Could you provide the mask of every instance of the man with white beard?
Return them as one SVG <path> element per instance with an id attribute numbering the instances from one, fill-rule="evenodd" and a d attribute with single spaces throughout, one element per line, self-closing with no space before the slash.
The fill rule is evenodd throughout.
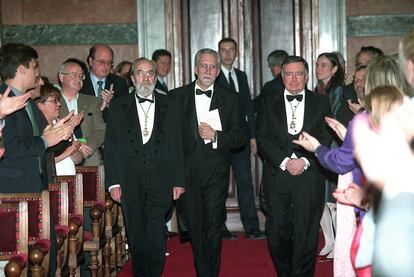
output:
<path id="1" fill-rule="evenodd" d="M 121 203 L 126 221 L 129 244 L 131 248 L 134 276 L 161 276 L 163 267 L 166 248 L 166 243 L 164 233 L 164 217 L 171 205 L 172 199 L 177 200 L 184 191 L 185 179 L 181 121 L 182 121 L 182 110 L 174 97 L 169 97 L 163 91 L 155 89 L 156 63 L 144 58 L 139 58 L 133 62 L 131 69 L 131 78 L 136 90 L 131 94 L 113 99 L 110 106 L 110 116 L 107 122 L 107 130 L 105 140 L 105 173 L 106 185 L 113 199 Z"/>

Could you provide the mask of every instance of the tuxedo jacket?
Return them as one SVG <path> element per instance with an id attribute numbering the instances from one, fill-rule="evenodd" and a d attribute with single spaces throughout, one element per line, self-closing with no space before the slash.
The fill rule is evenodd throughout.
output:
<path id="1" fill-rule="evenodd" d="M 151 187 L 164 192 L 171 191 L 173 186 L 185 187 L 185 179 L 183 145 L 181 118 L 180 114 L 182 111 L 180 104 L 176 99 L 168 96 L 163 92 L 154 92 L 155 100 L 155 110 L 154 125 L 149 143 L 143 144 L 140 125 L 135 98 L 135 92 L 128 95 L 120 97 L 111 102 L 110 108 L 111 116 L 108 121 L 107 126 L 107 131 L 105 137 L 105 179 L 107 187 L 116 184 L 120 184 L 122 189 L 122 197 L 128 192 L 133 193 L 137 190 L 138 182 L 138 178 L 144 167 L 153 169 L 150 174 L 152 179 Z M 144 155 L 146 150 L 147 155 Z"/>
<path id="2" fill-rule="evenodd" d="M 99 108 L 99 100 L 95 96 L 80 94 L 78 94 L 78 101 L 77 99 L 78 110 L 79 114 L 82 110 L 84 112 L 84 116 L 82 121 L 80 125 L 82 132 L 83 138 L 87 138 L 87 145 L 91 147 L 93 151 L 93 155 L 85 160 L 85 165 L 96 166 L 102 163 L 102 160 L 99 153 L 98 148 L 102 145 L 104 141 L 105 131 L 105 124 L 103 120 L 102 114 Z M 61 107 L 60 112 L 60 117 L 62 118 L 70 112 L 62 95 L 60 98 Z"/>
<path id="3" fill-rule="evenodd" d="M 39 136 L 34 136 L 31 120 L 25 108 L 23 108 L 5 117 L 5 125 L 2 131 L 2 139 L 5 150 L 5 155 L 0 161 L 0 192 L 4 193 L 19 192 L 39 192 L 46 188 L 47 181 L 46 148 L 44 140 Z M 42 134 L 47 122 L 44 116 L 31 99 L 29 99 L 32 105 L 34 116 L 38 126 L 38 133 Z M 4 83 L 0 88 L 0 93 L 3 94 L 7 87 Z M 10 96 L 15 96 L 13 92 L 10 92 Z"/>
<path id="4" fill-rule="evenodd" d="M 261 99 L 267 95 L 270 95 L 284 92 L 284 87 L 283 80 L 281 76 L 281 74 L 277 75 L 273 80 L 266 82 L 261 90 L 261 93 L 253 100 L 254 108 L 255 112 L 258 112 L 258 107 L 259 109 Z"/>
<path id="5" fill-rule="evenodd" d="M 229 160 L 230 149 L 241 147 L 246 143 L 246 138 L 243 129 L 243 117 L 240 109 L 239 98 L 236 92 L 226 88 L 222 87 L 218 84 L 214 84 L 214 92 L 211 99 L 210 110 L 218 109 L 222 127 L 222 131 L 217 131 L 217 149 L 213 149 L 212 143 L 205 144 L 198 132 L 198 125 L 195 101 L 195 81 L 190 84 L 170 91 L 182 104 L 184 120 L 183 126 L 186 164 L 190 166 L 194 163 L 205 162 L 208 158 L 220 163 L 228 164 Z"/>
<path id="6" fill-rule="evenodd" d="M 116 75 L 112 73 L 108 73 L 110 74 L 106 77 L 106 80 L 104 89 L 109 89 L 111 84 L 113 84 L 114 96 L 114 98 L 119 97 L 117 96 L 127 95 L 129 94 L 129 90 L 127 82 L 124 78 Z M 81 94 L 85 94 L 95 96 L 95 92 L 94 89 L 90 75 L 90 71 L 86 76 L 85 80 L 83 81 L 83 85 L 80 91 L 78 92 Z M 106 123 L 108 116 L 108 108 L 103 109 L 103 116 Z"/>
<path id="7" fill-rule="evenodd" d="M 279 166 L 285 158 L 292 155 L 291 148 L 299 158 L 303 157 L 307 158 L 310 163 L 310 167 L 305 172 L 309 174 L 320 174 L 320 167 L 314 154 L 299 146 L 294 146 L 288 135 L 288 131 L 284 93 L 280 93 L 269 95 L 264 97 L 259 110 L 257 122 L 257 133 L 258 149 L 264 161 L 263 181 L 274 183 L 275 179 L 270 176 L 281 171 Z M 317 138 L 322 145 L 330 145 L 331 137 L 329 130 L 324 118 L 331 115 L 329 101 L 327 95 L 322 95 L 306 90 L 305 93 L 305 105 L 302 131 L 304 131 Z M 270 170 L 273 174 L 269 175 Z"/>
<path id="8" fill-rule="evenodd" d="M 157 77 L 156 80 L 155 88 L 163 91 L 167 93 L 168 95 L 169 91 L 168 88 L 161 84 L 161 83 L 158 79 Z"/>
<path id="9" fill-rule="evenodd" d="M 252 100 L 251 101 L 251 96 L 248 82 L 246 73 L 236 68 L 235 70 L 239 87 L 240 105 L 242 111 L 243 117 L 243 121 L 246 122 L 245 129 L 247 138 L 251 139 L 256 137 L 255 133 L 256 131 L 255 119 Z M 230 85 L 222 71 L 220 73 L 216 80 L 216 83 L 223 87 L 230 89 Z"/>

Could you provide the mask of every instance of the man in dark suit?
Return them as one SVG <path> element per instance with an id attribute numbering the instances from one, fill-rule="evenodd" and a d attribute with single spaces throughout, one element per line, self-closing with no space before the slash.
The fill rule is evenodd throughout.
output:
<path id="1" fill-rule="evenodd" d="M 264 160 L 263 171 L 263 182 L 268 210 L 266 226 L 268 245 L 278 276 L 313 276 L 315 262 L 319 223 L 324 203 L 324 179 L 314 155 L 293 144 L 292 140 L 298 138 L 300 131 L 305 131 L 318 138 L 322 145 L 330 145 L 330 136 L 323 117 L 330 115 L 329 99 L 322 95 L 318 95 L 305 89 L 308 78 L 308 65 L 303 58 L 295 56 L 289 56 L 282 65 L 282 76 L 284 81 L 285 89 L 283 93 L 275 94 L 264 97 L 260 107 L 257 122 L 257 137 L 259 151 Z"/>
<path id="2" fill-rule="evenodd" d="M 121 203 L 126 222 L 129 244 L 131 248 L 134 276 L 161 276 L 166 250 L 166 245 L 164 233 L 164 218 L 173 200 L 178 199 L 184 191 L 185 177 L 182 131 L 179 103 L 173 98 L 165 95 L 165 92 L 155 89 L 156 64 L 149 60 L 141 58 L 134 61 L 132 65 L 132 80 L 135 86 L 135 91 L 129 95 L 120 97 L 113 100 L 110 106 L 111 116 L 108 121 L 105 139 L 105 170 L 106 184 L 113 199 Z"/>
<path id="3" fill-rule="evenodd" d="M 168 87 L 165 80 L 171 69 L 171 62 L 172 56 L 170 52 L 164 49 L 157 49 L 152 55 L 152 60 L 156 63 L 157 67 L 157 76 L 155 88 L 162 90 L 168 93 L 169 91 Z"/>
<path id="4" fill-rule="evenodd" d="M 222 228 L 225 221 L 225 204 L 228 186 L 230 149 L 239 147 L 245 144 L 241 111 L 239 105 L 238 95 L 234 92 L 214 83 L 220 71 L 218 53 L 211 49 L 200 49 L 195 56 L 194 71 L 198 78 L 190 84 L 171 91 L 183 104 L 185 134 L 184 139 L 186 163 L 187 181 L 186 192 L 182 200 L 184 212 L 187 220 L 197 276 L 215 277 L 219 275 L 222 238 Z"/>
<path id="5" fill-rule="evenodd" d="M 256 156 L 257 152 L 255 129 L 255 119 L 249 87 L 246 73 L 238 69 L 233 66 L 238 50 L 236 41 L 231 38 L 223 38 L 218 44 L 221 65 L 220 72 L 215 82 L 238 93 L 243 119 L 246 123 L 245 134 L 249 140 L 246 144 L 239 148 L 231 150 L 230 161 L 237 183 L 237 198 L 240 211 L 240 215 L 244 230 L 245 237 L 251 239 L 265 238 L 259 228 L 259 222 L 256 209 L 254 195 L 251 171 L 251 153 Z M 236 239 L 237 237 L 229 232 L 224 224 L 224 239 Z"/>
<path id="6" fill-rule="evenodd" d="M 69 117 L 62 120 L 53 127 L 49 126 L 46 128 L 47 122 L 43 115 L 31 99 L 29 99 L 25 108 L 19 110 L 6 116 L 5 119 L 5 124 L 2 132 L 5 155 L 0 161 L 0 192 L 7 193 L 16 192 L 40 192 L 47 187 L 47 168 L 45 156 L 46 149 L 55 145 L 61 141 L 69 138 L 73 131 L 73 127 L 68 124 L 63 124 Z M 10 96 L 18 96 L 23 95 L 28 91 L 36 86 L 36 81 L 40 78 L 38 62 L 38 54 L 34 49 L 28 46 L 19 44 L 6 44 L 0 50 L 0 73 L 5 83 L 0 88 L 0 93 L 3 94 L 10 88 L 11 89 Z"/>
<path id="7" fill-rule="evenodd" d="M 274 79 L 265 83 L 262 89 L 260 94 L 253 100 L 255 113 L 257 112 L 258 106 L 262 98 L 267 95 L 276 93 L 280 93 L 284 91 L 284 87 L 283 82 L 281 75 L 282 68 L 282 64 L 288 56 L 287 52 L 283 50 L 275 50 L 269 54 L 267 58 L 269 68 Z"/>
<path id="8" fill-rule="evenodd" d="M 87 60 L 90 70 L 85 79 L 80 93 L 97 96 L 101 102 L 100 108 L 103 113 L 104 119 L 106 122 L 108 115 L 108 107 L 112 98 L 123 95 L 127 95 L 129 91 L 127 83 L 125 79 L 110 72 L 113 65 L 114 55 L 113 51 L 108 44 L 95 44 L 90 49 Z"/>
<path id="9" fill-rule="evenodd" d="M 348 126 L 348 124 L 352 119 L 355 114 L 363 110 L 363 101 L 365 94 L 365 80 L 366 70 L 367 66 L 363 65 L 357 67 L 354 74 L 352 83 L 345 87 L 344 92 L 344 99 L 341 104 L 338 111 L 337 118 L 343 125 Z M 355 95 L 355 99 L 351 96 L 349 94 L 350 89 L 346 89 L 350 86 L 352 86 L 352 90 Z"/>
<path id="10" fill-rule="evenodd" d="M 32 99 L 28 98 L 26 107 L 6 116 L 2 132 L 5 155 L 0 160 L 0 193 L 21 193 L 40 192 L 48 186 L 48 168 L 54 168 L 47 165 L 46 152 L 47 148 L 54 146 L 63 140 L 67 140 L 73 134 L 73 127 L 70 121 L 72 114 L 66 117 L 53 126 L 47 126 L 47 121 Z M 20 44 L 7 44 L 0 48 L 0 73 L 5 83 L 0 88 L 2 99 L 7 96 L 18 97 L 27 93 L 35 87 L 40 77 L 37 52 L 31 47 Z M 56 258 L 57 254 L 56 241 L 52 217 L 50 221 L 51 227 L 50 269 L 44 269 L 49 272 L 50 276 L 54 276 L 56 269 Z"/>

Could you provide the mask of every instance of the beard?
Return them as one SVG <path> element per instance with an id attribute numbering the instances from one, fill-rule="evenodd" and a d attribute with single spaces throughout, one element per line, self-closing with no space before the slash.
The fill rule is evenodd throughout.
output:
<path id="1" fill-rule="evenodd" d="M 155 83 L 146 82 L 142 82 L 140 83 L 135 85 L 136 93 L 141 96 L 145 98 L 154 92 L 155 87 Z"/>

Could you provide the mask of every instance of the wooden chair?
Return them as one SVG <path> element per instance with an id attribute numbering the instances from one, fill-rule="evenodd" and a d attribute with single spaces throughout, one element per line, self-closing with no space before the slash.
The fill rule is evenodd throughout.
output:
<path id="1" fill-rule="evenodd" d="M 68 182 L 63 182 L 59 183 L 52 183 L 48 185 L 50 197 L 51 214 L 53 217 L 55 226 L 55 230 L 57 237 L 57 245 L 58 251 L 56 276 L 60 276 L 65 275 L 64 271 L 68 269 L 68 264 L 69 250 L 68 246 L 69 230 L 69 203 Z"/>
<path id="2" fill-rule="evenodd" d="M 89 211 L 91 220 L 91 232 L 84 232 L 87 237 L 84 242 L 84 251 L 89 252 L 90 254 L 90 260 L 89 269 L 90 267 L 92 277 L 94 277 L 102 274 L 101 270 L 104 269 L 104 276 L 110 276 L 105 274 L 106 270 L 108 267 L 110 256 L 110 248 L 105 244 L 104 237 L 103 228 L 105 205 L 104 166 L 77 166 L 76 169 L 77 174 L 82 174 L 83 178 L 84 206 Z M 102 264 L 103 268 L 99 265 Z"/>
<path id="3" fill-rule="evenodd" d="M 23 201 L 27 201 L 28 213 L 28 243 L 30 247 L 29 258 L 33 265 L 30 269 L 33 277 L 42 276 L 48 276 L 50 259 L 49 251 L 51 246 L 50 235 L 50 213 L 49 192 L 45 190 L 40 193 L 8 193 L 0 194 L 0 203 L 19 203 Z"/>
<path id="4" fill-rule="evenodd" d="M 8 261 L 5 268 L 4 273 L 6 277 L 27 276 L 28 243 L 28 208 L 26 200 L 18 203 L 0 204 L 0 221 L 3 227 L 2 230 L 2 237 L 0 241 L 0 261 Z"/>
<path id="5" fill-rule="evenodd" d="M 80 255 L 83 248 L 83 242 L 84 238 L 83 231 L 83 181 L 81 174 L 70 176 L 58 176 L 56 180 L 60 183 L 67 183 L 68 187 L 68 221 L 69 235 L 68 242 L 69 256 L 68 261 L 69 273 L 71 277 L 80 276 L 80 265 L 81 261 L 77 258 Z"/>

